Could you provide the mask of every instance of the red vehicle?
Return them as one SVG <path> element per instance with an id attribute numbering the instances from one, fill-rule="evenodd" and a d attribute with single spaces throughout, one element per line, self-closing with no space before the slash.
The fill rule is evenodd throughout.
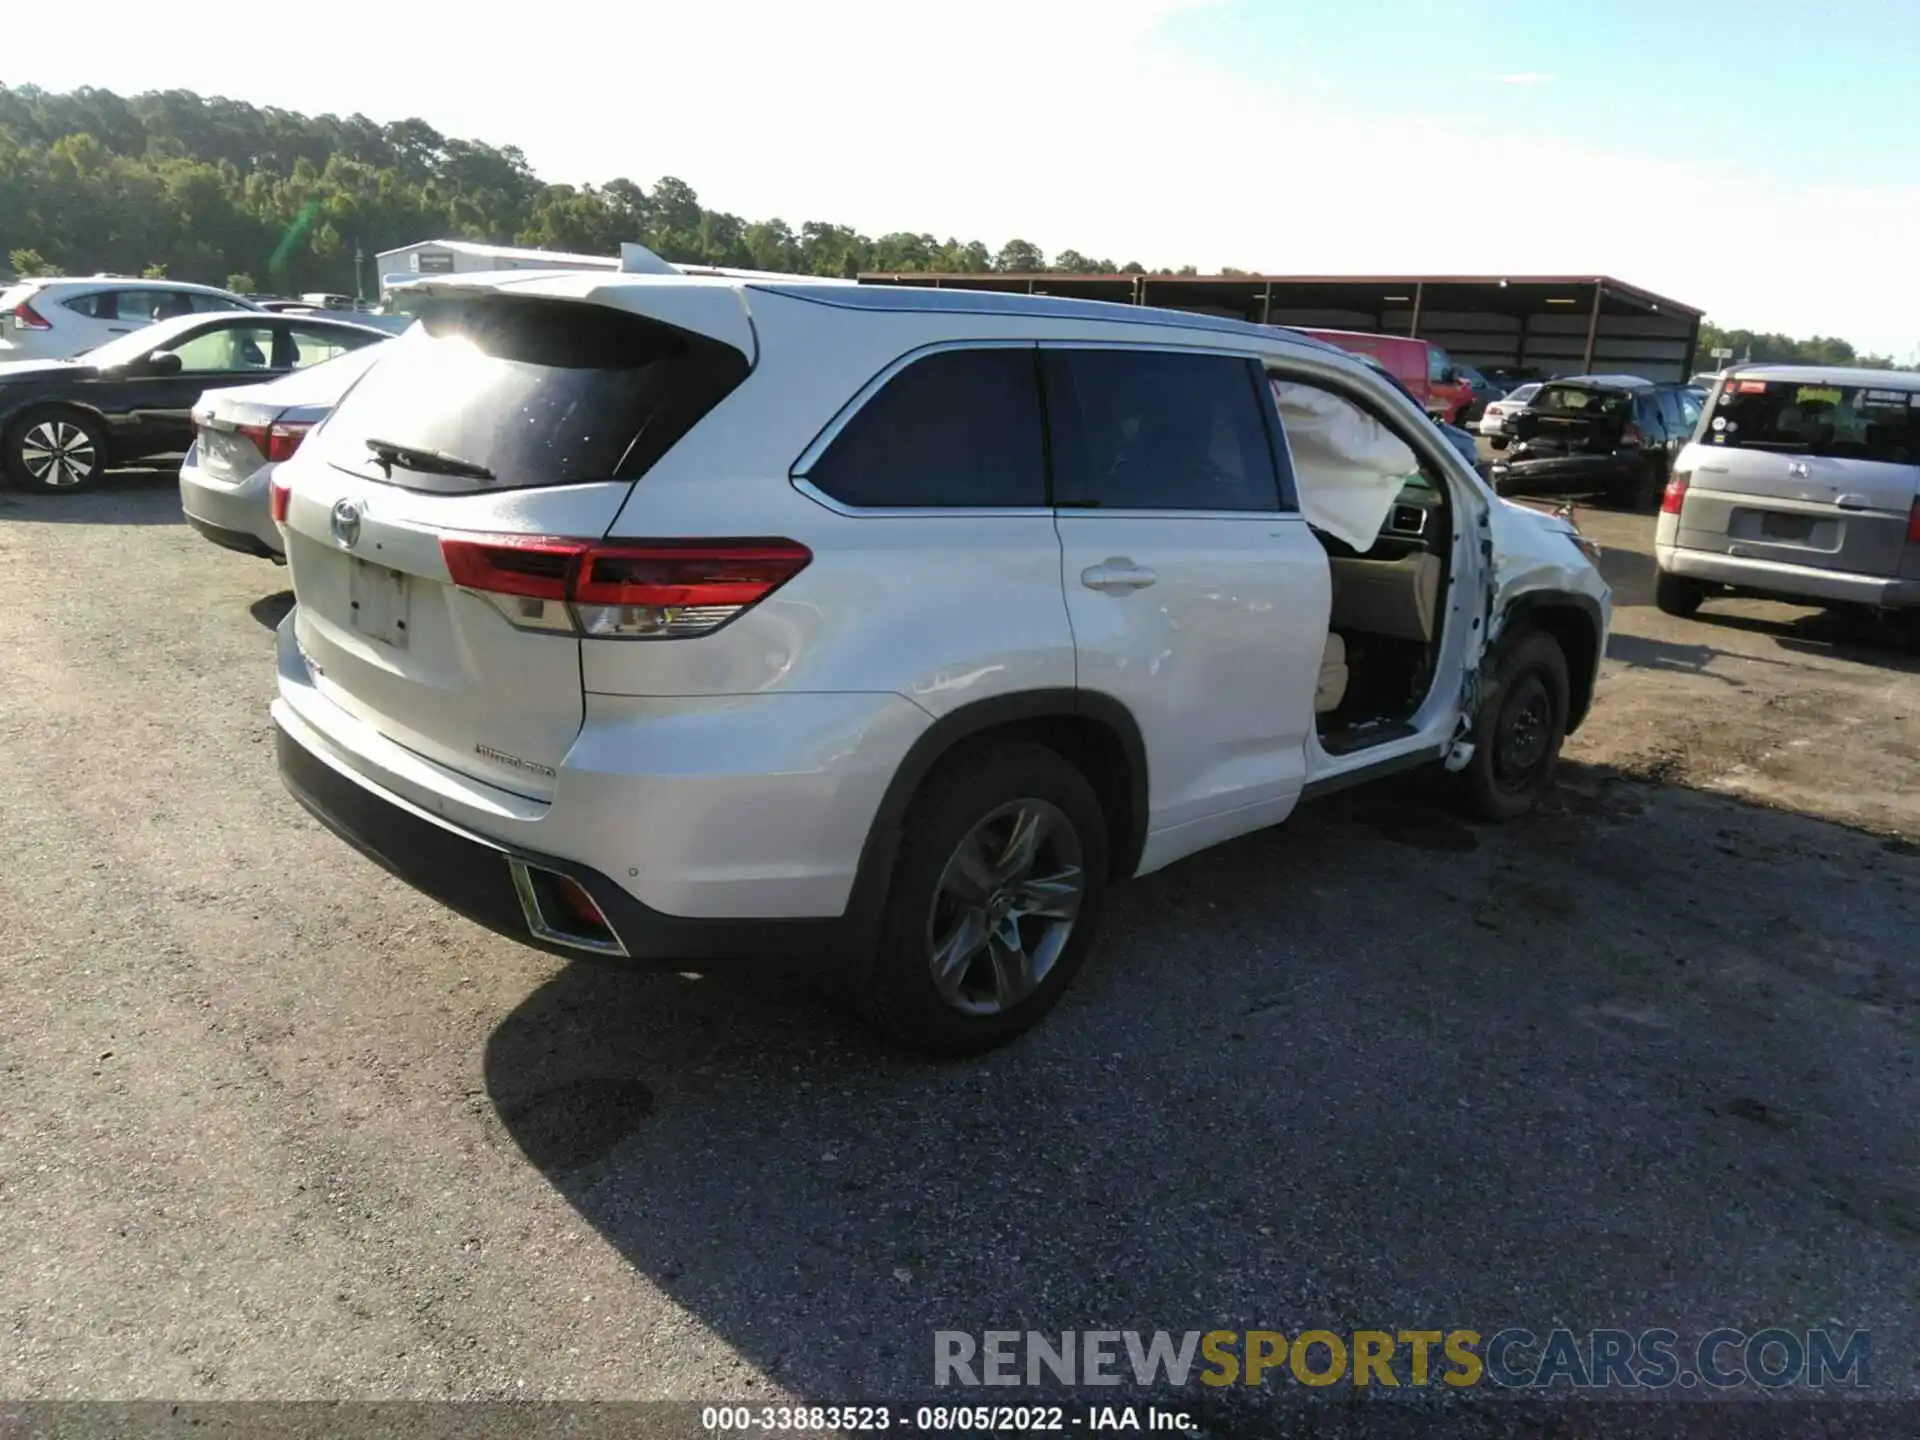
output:
<path id="1" fill-rule="evenodd" d="M 1472 387 L 1461 377 L 1446 350 L 1422 339 L 1376 332 L 1305 329 L 1301 332 L 1353 353 L 1368 355 L 1380 362 L 1434 417 L 1458 425 L 1475 401 Z"/>

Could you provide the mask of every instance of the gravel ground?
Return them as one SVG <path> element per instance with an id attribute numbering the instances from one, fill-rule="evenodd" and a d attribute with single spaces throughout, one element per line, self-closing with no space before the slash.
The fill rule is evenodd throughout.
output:
<path id="1" fill-rule="evenodd" d="M 78 498 L 0 497 L 0 1275 L 0 1398 L 885 1398 L 926 1392 L 935 1329 L 1585 1327 L 1869 1327 L 1880 1394 L 1920 1394 L 1911 1337 L 1920 1333 L 1920 1077 L 1916 1073 L 1920 684 L 1912 654 L 1791 607 L 1721 602 L 1683 623 L 1651 610 L 1650 520 L 1594 514 L 1620 607 L 1601 694 L 1548 812 L 1505 829 L 1463 823 L 1421 779 L 1352 792 L 1120 892 L 1107 943 L 1043 1031 L 986 1060 L 936 1069 L 887 1053 L 840 1013 L 793 986 L 621 975 L 517 949 L 417 897 L 318 829 L 279 788 L 269 742 L 270 626 L 285 610 L 284 571 L 212 548 L 183 526 L 164 474 Z"/>

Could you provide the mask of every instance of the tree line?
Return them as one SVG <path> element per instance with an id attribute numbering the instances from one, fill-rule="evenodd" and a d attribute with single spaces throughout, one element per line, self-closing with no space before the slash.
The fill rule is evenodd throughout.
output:
<path id="1" fill-rule="evenodd" d="M 543 183 L 518 149 L 445 136 L 417 117 L 383 124 L 362 116 L 310 115 L 174 90 L 124 97 L 96 87 L 65 93 L 0 85 L 0 254 L 15 274 L 112 272 L 184 279 L 245 291 L 369 293 L 378 289 L 375 255 L 422 239 L 448 238 L 604 255 L 636 239 L 669 260 L 851 279 L 859 271 L 1150 273 L 1136 261 L 1117 263 L 1068 248 L 1050 257 L 1032 242 L 1016 237 L 1000 245 L 903 231 L 870 237 L 848 226 L 822 221 L 751 220 L 704 207 L 690 184 L 667 176 L 648 189 L 625 177 L 585 186 Z M 1763 360 L 1848 364 L 1888 363 L 1836 338 L 1759 334 L 1702 324 L 1700 365 L 1717 345 Z"/>
<path id="2" fill-rule="evenodd" d="M 158 275 L 250 290 L 355 292 L 376 287 L 375 254 L 428 238 L 452 238 L 592 254 L 615 254 L 622 241 L 638 241 L 669 260 L 847 278 L 861 271 L 1145 272 L 1145 267 L 1065 250 L 1050 258 L 1035 244 L 1016 237 L 991 250 L 985 242 L 902 231 L 871 238 L 848 226 L 822 221 L 751 220 L 702 206 L 691 185 L 669 176 L 646 188 L 625 177 L 585 186 L 544 183 L 518 149 L 445 136 L 418 118 L 382 124 L 362 116 L 308 115 L 174 90 L 124 97 L 96 87 L 55 94 L 30 86 L 0 87 L 0 250 L 16 273 L 111 273 Z"/>
<path id="3" fill-rule="evenodd" d="M 1898 364 L 1893 357 L 1860 353 L 1849 341 L 1835 337 L 1815 336 L 1802 340 L 1779 333 L 1764 333 L 1741 329 L 1724 329 L 1704 320 L 1701 325 L 1696 364 L 1704 370 L 1731 363 L 1788 363 L 1898 369 L 1920 368 L 1920 349 L 1911 357 L 1913 364 Z M 1733 352 L 1731 362 L 1712 359 L 1714 349 L 1728 349 Z"/>

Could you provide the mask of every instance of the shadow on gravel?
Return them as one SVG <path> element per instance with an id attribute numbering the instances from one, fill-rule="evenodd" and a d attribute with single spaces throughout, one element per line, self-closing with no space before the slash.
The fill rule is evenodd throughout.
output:
<path id="1" fill-rule="evenodd" d="M 16 487 L 0 486 L 0 523 L 11 521 L 113 525 L 170 525 L 186 523 L 181 515 L 177 465 L 170 469 L 145 467 L 109 472 L 93 487 L 71 494 L 25 491 Z"/>
<path id="2" fill-rule="evenodd" d="M 1907 673 L 1920 673 L 1920 622 L 1910 615 L 1881 615 L 1843 607 L 1809 610 L 1785 620 L 1721 611 L 1710 601 L 1694 617 L 1696 624 L 1774 637 L 1783 650 L 1800 654 L 1837 658 Z"/>
<path id="3" fill-rule="evenodd" d="M 504 1132 L 625 1259 L 743 1357 L 742 1396 L 758 1371 L 816 1402 L 930 1397 L 935 1330 L 1445 1328 L 1759 1325 L 1836 1318 L 1896 1335 L 1920 1323 L 1910 1279 L 1920 1224 L 1915 932 L 1920 865 L 1909 851 L 1821 822 L 1572 764 L 1544 812 L 1507 828 L 1463 822 L 1426 776 L 1329 797 L 1287 823 L 1127 886 L 1116 895 L 1104 944 L 1059 1009 L 1027 1039 L 983 1059 L 938 1067 L 896 1054 L 800 983 L 649 977 L 586 964 L 563 969 L 499 1024 L 486 1047 L 485 1082 Z M 1248 1434 L 1248 1412 L 1293 1403 L 1289 1386 L 1179 1398 L 1224 1433 Z"/>
<path id="4" fill-rule="evenodd" d="M 260 624 L 269 630 L 276 630 L 297 602 L 292 590 L 283 590 L 256 600 L 249 607 L 249 614 Z"/>

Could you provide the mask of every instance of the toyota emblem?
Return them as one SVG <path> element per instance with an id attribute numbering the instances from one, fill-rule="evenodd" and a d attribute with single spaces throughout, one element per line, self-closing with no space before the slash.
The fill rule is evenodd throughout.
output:
<path id="1" fill-rule="evenodd" d="M 351 500 L 341 499 L 333 505 L 330 518 L 330 527 L 333 538 L 342 548 L 351 549 L 356 545 L 360 535 L 362 512 L 358 504 Z"/>

